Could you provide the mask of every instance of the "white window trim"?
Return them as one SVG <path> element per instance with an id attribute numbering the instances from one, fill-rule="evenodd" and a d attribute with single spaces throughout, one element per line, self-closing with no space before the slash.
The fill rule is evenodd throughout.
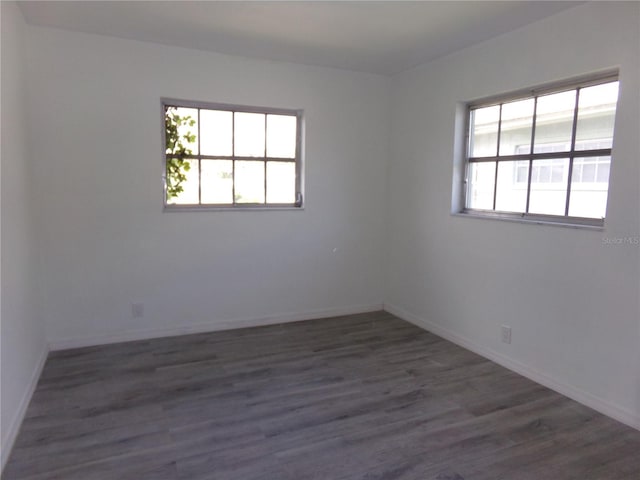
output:
<path id="1" fill-rule="evenodd" d="M 469 102 L 459 102 L 456 108 L 456 116 L 454 142 L 454 163 L 452 201 L 451 214 L 455 216 L 508 221 L 541 225 L 551 225 L 600 231 L 604 229 L 604 219 L 588 218 L 563 215 L 546 215 L 527 213 L 506 212 L 491 210 L 471 209 L 466 207 L 466 197 L 468 193 L 469 148 L 470 140 L 470 111 L 475 108 L 490 106 L 568 90 L 592 86 L 612 81 L 619 81 L 619 71 L 615 69 L 574 78 L 537 87 L 485 98 Z M 572 157 L 588 156 L 581 152 L 572 151 Z M 613 147 L 610 153 L 613 161 Z M 575 135 L 575 126 L 571 135 Z"/>
<path id="2" fill-rule="evenodd" d="M 161 120 L 162 185 L 163 207 L 163 212 L 191 212 L 214 211 L 245 211 L 304 210 L 304 171 L 302 157 L 304 136 L 303 109 L 291 109 L 251 106 L 232 104 L 206 102 L 162 97 L 160 110 Z M 254 113 L 295 116 L 297 120 L 296 138 L 295 169 L 296 176 L 295 185 L 295 202 L 290 204 L 274 203 L 255 204 L 249 203 L 215 204 L 175 204 L 167 202 L 166 183 L 166 142 L 165 133 L 166 107 L 178 107 L 228 111 L 246 113 Z M 262 159 L 266 162 L 269 157 L 256 157 L 256 161 Z M 201 158 L 207 157 L 203 155 L 196 155 Z"/>

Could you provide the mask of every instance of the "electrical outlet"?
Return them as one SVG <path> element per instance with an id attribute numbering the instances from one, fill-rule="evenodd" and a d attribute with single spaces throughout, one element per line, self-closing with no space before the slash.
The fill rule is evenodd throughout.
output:
<path id="1" fill-rule="evenodd" d="M 501 327 L 502 341 L 504 343 L 510 344 L 511 342 L 511 327 L 506 325 L 502 325 Z"/>
<path id="2" fill-rule="evenodd" d="M 144 305 L 141 303 L 132 303 L 131 305 L 131 309 L 133 318 L 142 318 L 144 315 Z"/>

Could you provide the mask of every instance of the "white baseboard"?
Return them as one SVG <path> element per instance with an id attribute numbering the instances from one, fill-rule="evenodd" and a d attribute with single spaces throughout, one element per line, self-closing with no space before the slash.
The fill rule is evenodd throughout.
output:
<path id="1" fill-rule="evenodd" d="M 37 384 L 42 372 L 49 351 L 45 349 L 42 353 L 33 371 L 27 387 L 21 399 L 17 410 L 14 415 L 7 433 L 1 443 L 1 460 L 0 472 L 3 470 L 8 459 L 18 434 L 28 406 L 35 391 Z"/>
<path id="2" fill-rule="evenodd" d="M 230 319 L 187 325 L 154 329 L 134 330 L 117 334 L 103 334 L 83 337 L 49 340 L 49 349 L 52 351 L 139 340 L 182 335 L 252 327 L 274 325 L 293 322 L 377 311 L 383 309 L 382 303 L 351 306 L 308 311 L 304 312 L 278 314 L 260 317 Z"/>
<path id="3" fill-rule="evenodd" d="M 384 310 L 423 329 L 431 332 L 464 348 L 480 355 L 531 380 L 557 392 L 633 428 L 640 430 L 640 416 L 634 412 L 566 383 L 555 379 L 547 374 L 541 372 L 493 350 L 479 345 L 470 340 L 455 333 L 450 330 L 422 318 L 396 305 L 385 303 Z"/>

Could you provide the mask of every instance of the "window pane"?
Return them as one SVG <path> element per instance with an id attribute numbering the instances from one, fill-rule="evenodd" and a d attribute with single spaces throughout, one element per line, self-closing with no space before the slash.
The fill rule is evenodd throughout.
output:
<path id="1" fill-rule="evenodd" d="M 232 161 L 228 160 L 202 160 L 201 165 L 201 200 L 203 204 L 231 204 L 233 197 L 233 180 Z"/>
<path id="2" fill-rule="evenodd" d="M 267 162 L 267 203 L 295 203 L 295 163 L 283 162 Z"/>
<path id="3" fill-rule="evenodd" d="M 512 212 L 526 212 L 526 206 L 529 161 L 504 161 L 498 163 L 498 179 L 496 195 L 496 210 Z"/>
<path id="4" fill-rule="evenodd" d="M 532 175 L 529 208 L 529 213 L 556 215 L 564 215 L 565 211 L 568 176 L 569 159 L 546 159 L 544 160 L 534 160 L 532 164 Z"/>
<path id="5" fill-rule="evenodd" d="M 467 201 L 467 208 L 478 209 L 485 209 L 489 210 L 493 209 L 493 200 L 496 162 L 482 162 L 478 163 L 469 163 L 469 189 Z"/>
<path id="6" fill-rule="evenodd" d="M 610 148 L 612 143 L 616 106 L 618 95 L 618 81 L 586 88 L 580 90 L 577 128 L 576 133 L 576 150 L 583 150 L 597 148 Z"/>
<path id="7" fill-rule="evenodd" d="M 610 157 L 604 157 L 609 159 L 606 163 L 599 163 L 597 167 L 596 182 L 608 184 L 610 168 Z"/>
<path id="8" fill-rule="evenodd" d="M 198 113 L 197 109 L 178 107 L 167 107 L 165 114 L 165 121 L 169 131 L 165 133 L 166 149 L 166 153 L 179 155 L 188 154 L 198 155 L 198 147 L 197 138 L 198 126 L 197 122 L 198 118 Z"/>
<path id="9" fill-rule="evenodd" d="M 583 167 L 581 183 L 592 183 L 595 181 L 596 171 L 596 164 L 592 162 L 583 162 Z"/>
<path id="10" fill-rule="evenodd" d="M 235 155 L 240 156 L 264 157 L 265 151 L 265 114 L 245 113 L 235 113 L 235 122 L 234 141 Z"/>
<path id="11" fill-rule="evenodd" d="M 579 159 L 584 165 L 584 169 L 589 166 L 595 171 L 586 178 L 584 174 L 582 178 L 572 175 L 571 192 L 569 206 L 569 215 L 572 216 L 592 218 L 604 218 L 606 210 L 608 190 L 608 185 L 610 165 L 610 157 L 597 157 L 592 158 Z M 574 161 L 574 170 L 575 170 L 578 159 Z"/>
<path id="12" fill-rule="evenodd" d="M 566 172 L 564 167 L 562 164 L 558 164 L 558 161 L 555 161 L 551 168 L 551 183 L 561 183 L 565 182 L 565 174 Z"/>
<path id="13" fill-rule="evenodd" d="M 530 153 L 531 138 L 532 130 L 533 118 L 534 98 L 502 104 L 502 116 L 500 132 L 500 155 L 511 155 L 525 153 Z"/>
<path id="14" fill-rule="evenodd" d="M 516 172 L 516 177 L 515 181 L 518 183 L 527 183 L 529 174 L 529 161 L 520 161 L 515 163 L 517 163 Z"/>
<path id="15" fill-rule="evenodd" d="M 546 144 L 555 144 L 553 151 L 568 151 L 570 148 L 572 133 L 576 91 L 573 90 L 565 92 L 538 97 L 536 113 L 536 127 L 534 145 L 534 153 L 545 153 L 549 151 Z"/>
<path id="16" fill-rule="evenodd" d="M 167 167 L 167 204 L 199 204 L 199 183 L 198 160 L 189 160 L 184 162 L 188 165 L 188 171 L 184 166 L 177 171 Z M 179 159 L 167 159 L 169 165 L 178 165 Z M 180 181 L 177 177 L 182 174 L 186 176 L 186 180 Z M 170 196 L 171 190 L 176 190 L 177 196 Z"/>
<path id="17" fill-rule="evenodd" d="M 232 156 L 232 112 L 215 110 L 211 110 L 201 109 L 200 114 L 201 154 L 215 156 Z"/>
<path id="18" fill-rule="evenodd" d="M 500 109 L 499 105 L 489 107 L 479 108 L 471 111 L 470 126 L 471 135 L 470 140 L 470 157 L 484 157 L 497 155 L 497 138 Z"/>
<path id="19" fill-rule="evenodd" d="M 267 156 L 272 157 L 291 158 L 295 158 L 296 152 L 296 132 L 297 118 L 292 116 L 282 115 L 267 115 Z"/>
<path id="20" fill-rule="evenodd" d="M 265 199 L 264 172 L 264 161 L 235 161 L 235 201 L 238 203 L 264 203 Z"/>

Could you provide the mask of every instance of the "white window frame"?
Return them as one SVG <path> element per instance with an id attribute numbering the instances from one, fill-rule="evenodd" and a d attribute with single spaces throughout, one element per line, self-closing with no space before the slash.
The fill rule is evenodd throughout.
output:
<path id="1" fill-rule="evenodd" d="M 162 97 L 161 102 L 161 126 L 163 186 L 163 207 L 165 212 L 180 211 L 242 210 L 266 210 L 303 209 L 303 164 L 302 160 L 303 142 L 303 110 L 216 103 L 168 98 Z M 200 162 L 204 160 L 221 160 L 232 161 L 234 165 L 236 161 L 263 161 L 265 165 L 265 190 L 266 188 L 266 168 L 268 162 L 282 162 L 295 163 L 295 201 L 291 203 L 266 203 L 266 189 L 265 192 L 265 203 L 237 203 L 233 197 L 233 203 L 217 204 L 198 203 L 194 204 L 176 204 L 167 202 L 167 192 L 166 171 L 168 158 L 173 157 L 166 154 L 166 142 L 165 133 L 166 111 L 168 107 L 172 107 L 198 109 L 199 118 L 200 110 L 215 110 L 236 113 L 250 113 L 296 116 L 296 138 L 295 159 L 285 158 L 268 157 L 265 150 L 264 156 L 258 157 L 247 157 L 235 155 L 233 147 L 231 156 L 218 156 L 204 155 L 199 152 L 183 157 Z M 198 132 L 198 144 L 200 144 L 200 132 Z M 198 118 L 198 128 L 200 128 L 200 123 Z M 265 134 L 265 145 L 267 140 Z"/>
<path id="2" fill-rule="evenodd" d="M 572 186 L 572 174 L 574 159 L 578 158 L 609 156 L 613 165 L 612 147 L 584 150 L 575 150 L 578 112 L 579 93 L 580 89 L 610 82 L 619 81 L 619 71 L 610 71 L 531 89 L 470 102 L 464 105 L 464 156 L 463 185 L 459 192 L 461 196 L 460 209 L 456 212 L 464 215 L 526 222 L 601 229 L 604 225 L 605 218 L 592 218 L 568 216 L 569 202 Z M 471 145 L 470 119 L 471 110 L 498 105 L 514 101 L 533 98 L 537 104 L 537 97 L 577 89 L 570 145 L 569 149 L 561 152 L 533 153 L 535 137 L 535 106 L 532 127 L 532 136 L 529 154 L 498 155 L 487 157 L 470 157 Z M 494 180 L 493 210 L 485 210 L 468 208 L 468 197 L 471 185 L 469 179 L 470 163 L 510 161 L 518 160 L 529 161 L 529 177 L 527 183 L 527 209 L 528 211 L 531 186 L 532 160 L 569 158 L 569 172 L 567 180 L 565 210 L 565 215 L 536 214 L 525 212 L 506 212 L 495 210 L 497 182 Z M 454 205 L 456 204 L 456 193 L 454 188 Z M 496 163 L 496 177 L 498 170 L 498 163 Z M 456 171 L 454 166 L 454 187 Z M 498 132 L 498 144 L 501 138 Z M 611 185 L 609 180 L 607 188 Z"/>

